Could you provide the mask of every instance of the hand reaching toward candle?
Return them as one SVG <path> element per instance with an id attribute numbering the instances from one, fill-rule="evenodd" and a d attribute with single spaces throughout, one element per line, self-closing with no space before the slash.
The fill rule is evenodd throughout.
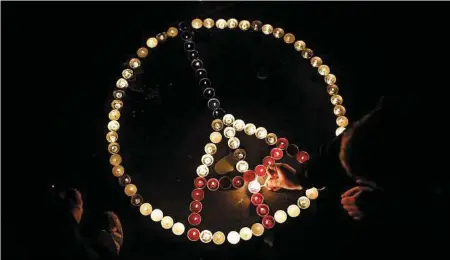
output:
<path id="1" fill-rule="evenodd" d="M 269 176 L 272 176 L 266 185 L 267 189 L 273 191 L 277 191 L 282 188 L 288 190 L 302 190 L 302 187 L 298 178 L 296 175 L 296 170 L 289 165 L 285 164 L 278 163 L 274 166 L 268 168 L 268 172 Z"/>
<path id="2" fill-rule="evenodd" d="M 348 190 L 341 195 L 341 203 L 343 207 L 347 212 L 349 216 L 356 220 L 360 220 L 367 217 L 368 213 L 364 206 L 367 205 L 373 208 L 378 205 L 382 204 L 382 196 L 377 196 L 380 195 L 381 190 L 378 189 L 380 192 L 376 192 L 377 189 L 371 185 L 366 185 L 366 183 L 362 181 L 357 181 L 358 186 L 356 186 Z"/>

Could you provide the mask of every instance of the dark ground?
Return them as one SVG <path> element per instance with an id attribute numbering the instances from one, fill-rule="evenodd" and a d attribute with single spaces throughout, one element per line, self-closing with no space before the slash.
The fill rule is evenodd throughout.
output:
<path id="1" fill-rule="evenodd" d="M 238 258 L 280 259 L 289 254 L 310 255 L 334 255 L 337 245 L 345 245 L 346 238 L 358 239 L 357 233 L 363 229 L 348 220 L 344 213 L 334 207 L 338 201 L 329 194 L 308 214 L 275 229 L 275 249 L 268 249 L 260 238 L 236 247 L 192 244 L 185 237 L 179 238 L 142 216 L 133 208 L 110 172 L 105 140 L 107 117 L 115 82 L 129 59 L 147 38 L 177 25 L 178 21 L 201 17 L 259 20 L 281 27 L 302 39 L 329 65 L 336 76 L 350 120 L 357 119 L 374 107 L 381 96 L 401 96 L 404 100 L 431 93 L 445 93 L 440 85 L 433 85 L 427 76 L 444 51 L 434 36 L 441 36 L 445 26 L 447 4 L 389 3 L 126 3 L 115 2 L 83 3 L 2 3 L 2 63 L 3 117 L 4 121 L 3 140 L 9 145 L 2 150 L 12 159 L 3 159 L 3 195 L 2 229 L 12 233 L 1 248 L 15 250 L 4 254 L 14 259 L 26 258 L 34 253 L 44 254 L 45 248 L 35 241 L 45 239 L 45 208 L 38 195 L 51 191 L 51 185 L 77 187 L 84 193 L 86 201 L 86 217 L 104 209 L 113 209 L 121 217 L 125 230 L 124 259 L 153 259 L 151 255 L 179 259 L 229 259 Z M 121 119 L 120 142 L 126 166 L 142 195 L 171 216 L 186 222 L 191 184 L 209 129 L 211 112 L 206 106 L 183 48 L 181 39 L 177 38 L 157 48 L 144 63 L 145 73 L 133 87 L 158 92 L 158 97 L 151 97 L 139 92 L 129 92 Z M 334 136 L 335 122 L 323 82 L 292 47 L 260 34 L 237 32 L 202 31 L 194 36 L 197 48 L 225 110 L 287 137 L 307 151 L 312 151 Z M 227 230 L 250 223 L 257 219 L 244 209 L 229 208 L 229 215 L 214 209 L 214 204 L 223 200 L 225 205 L 233 205 L 234 196 L 213 194 L 205 205 L 203 228 Z M 285 205 L 284 193 L 273 199 L 273 205 Z M 267 148 L 259 147 L 255 158 L 264 154 Z M 257 74 L 266 71 L 268 79 L 258 79 Z M 256 145 L 249 140 L 247 147 Z"/>

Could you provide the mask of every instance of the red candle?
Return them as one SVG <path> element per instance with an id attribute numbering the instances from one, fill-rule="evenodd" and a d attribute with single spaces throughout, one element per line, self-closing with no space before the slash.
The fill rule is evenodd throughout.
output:
<path id="1" fill-rule="evenodd" d="M 254 193 L 251 197 L 251 201 L 254 206 L 256 206 L 262 203 L 264 199 L 264 196 L 260 193 Z"/>
<path id="2" fill-rule="evenodd" d="M 261 177 L 265 176 L 266 172 L 266 167 L 263 165 L 258 165 L 255 167 L 255 171 L 256 175 L 261 176 Z"/>
<path id="3" fill-rule="evenodd" d="M 193 199 L 196 201 L 201 201 L 204 197 L 204 191 L 201 189 L 194 189 L 191 194 Z"/>
<path id="4" fill-rule="evenodd" d="M 206 185 L 206 179 L 202 177 L 197 177 L 194 181 L 194 185 L 196 188 L 203 189 Z"/>
<path id="5" fill-rule="evenodd" d="M 263 164 L 266 168 L 267 167 L 270 165 L 275 165 L 275 159 L 270 156 L 266 156 L 263 160 Z"/>
<path id="6" fill-rule="evenodd" d="M 199 213 L 202 209 L 202 203 L 198 201 L 192 201 L 190 204 L 190 211 L 195 213 Z"/>
<path id="7" fill-rule="evenodd" d="M 196 213 L 191 213 L 188 218 L 188 222 L 193 226 L 196 226 L 200 224 L 201 222 L 201 218 L 200 214 Z"/>
<path id="8" fill-rule="evenodd" d="M 285 138 L 279 138 L 277 141 L 276 147 L 283 150 L 287 148 L 289 144 L 288 140 Z"/>
<path id="9" fill-rule="evenodd" d="M 267 229 L 271 229 L 275 225 L 275 221 L 273 217 L 269 215 L 265 216 L 262 220 L 262 223 L 265 228 Z"/>
<path id="10" fill-rule="evenodd" d="M 245 182 L 249 182 L 254 180 L 256 176 L 254 171 L 250 170 L 248 171 L 246 171 L 243 175 L 244 180 Z"/>
<path id="11" fill-rule="evenodd" d="M 187 235 L 188 239 L 191 241 L 197 241 L 199 239 L 200 235 L 200 231 L 196 228 L 192 228 L 188 230 Z"/>
<path id="12" fill-rule="evenodd" d="M 265 204 L 259 204 L 256 209 L 257 214 L 261 217 L 268 215 L 269 211 L 269 206 Z"/>
<path id="13" fill-rule="evenodd" d="M 299 163 L 303 163 L 309 160 L 310 158 L 309 154 L 307 152 L 303 151 L 299 151 L 296 155 L 296 159 Z"/>
<path id="14" fill-rule="evenodd" d="M 276 160 L 280 160 L 283 156 L 283 151 L 279 148 L 273 148 L 270 153 L 272 157 Z"/>
<path id="15" fill-rule="evenodd" d="M 241 188 L 244 184 L 244 180 L 241 176 L 237 176 L 233 178 L 232 183 L 233 187 L 237 188 L 235 189 Z"/>
<path id="16" fill-rule="evenodd" d="M 218 190 L 219 186 L 219 181 L 215 178 L 210 178 L 207 182 L 207 186 L 209 190 L 214 191 Z"/>

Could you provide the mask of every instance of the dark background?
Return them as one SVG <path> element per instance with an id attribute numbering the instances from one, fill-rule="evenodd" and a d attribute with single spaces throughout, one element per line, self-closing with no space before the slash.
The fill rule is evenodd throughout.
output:
<path id="1" fill-rule="evenodd" d="M 338 78 L 337 82 L 351 121 L 359 118 L 375 106 L 381 96 L 398 96 L 405 100 L 417 97 L 424 89 L 439 89 L 439 85 L 422 85 L 422 80 L 437 63 L 443 49 L 435 38 L 444 27 L 446 4 L 394 3 L 152 3 L 126 2 L 96 3 L 2 3 L 2 84 L 4 129 L 3 139 L 7 146 L 2 149 L 10 157 L 2 162 L 10 169 L 2 174 L 3 228 L 12 233 L 7 242 L 15 245 L 15 257 L 44 252 L 46 247 L 33 246 L 36 236 L 45 238 L 45 226 L 40 224 L 46 213 L 40 195 L 51 194 L 55 189 L 70 186 L 82 190 L 86 204 L 86 220 L 104 210 L 114 210 L 121 218 L 125 230 L 124 259 L 149 259 L 152 255 L 183 259 L 244 257 L 277 258 L 299 250 L 304 254 L 327 254 L 321 248 L 337 248 L 336 239 L 342 240 L 342 236 L 355 238 L 360 228 L 349 222 L 343 211 L 334 208 L 339 200 L 327 193 L 307 214 L 274 229 L 275 250 L 268 249 L 262 239 L 253 239 L 236 247 L 190 244 L 185 236 L 177 237 L 139 214 L 110 172 L 105 137 L 112 94 L 116 81 L 129 60 L 148 38 L 177 25 L 179 21 L 200 17 L 258 20 L 283 28 L 306 42 Z M 192 181 L 210 131 L 211 111 L 206 106 L 183 48 L 182 40 L 177 37 L 151 51 L 143 66 L 143 73 L 132 87 L 145 93 L 128 90 L 121 119 L 120 142 L 125 166 L 144 198 L 176 219 L 186 223 Z M 202 30 L 193 37 L 223 108 L 245 121 L 261 125 L 311 152 L 334 136 L 335 125 L 326 85 L 294 48 L 274 38 L 251 32 Z M 235 201 L 247 195 L 225 192 L 221 194 L 207 194 L 201 228 L 228 230 L 250 224 L 257 219 L 251 210 L 236 207 Z M 268 150 L 267 146 L 242 138 L 243 147 L 256 152 L 249 161 L 254 165 Z M 271 205 L 284 207 L 294 202 L 298 194 L 281 193 L 273 196 Z M 256 76 L 264 72 L 268 77 L 262 81 Z M 221 210 L 213 208 L 220 200 L 223 204 Z M 32 250 L 18 250 L 26 244 Z"/>

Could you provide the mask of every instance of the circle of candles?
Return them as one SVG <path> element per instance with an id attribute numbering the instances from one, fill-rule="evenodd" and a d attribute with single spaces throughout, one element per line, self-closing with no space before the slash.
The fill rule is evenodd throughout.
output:
<path id="1" fill-rule="evenodd" d="M 188 230 L 187 235 L 188 239 L 191 241 L 195 241 L 199 240 L 200 236 L 200 231 L 196 228 L 192 228 Z"/>
<path id="2" fill-rule="evenodd" d="M 261 189 L 261 184 L 256 180 L 249 182 L 248 187 L 249 192 L 252 193 L 256 193 L 260 191 Z"/>
<path id="3" fill-rule="evenodd" d="M 305 193 L 306 196 L 311 200 L 317 199 L 317 198 L 319 194 L 317 188 L 313 187 L 314 188 L 307 189 Z"/>
<path id="4" fill-rule="evenodd" d="M 273 148 L 270 153 L 272 157 L 276 160 L 280 160 L 283 156 L 283 150 L 282 150 L 278 148 Z"/>
<path id="5" fill-rule="evenodd" d="M 290 205 L 287 209 L 287 212 L 289 216 L 295 218 L 293 217 L 297 217 L 299 216 L 301 211 L 300 212 L 300 208 L 296 205 L 292 204 L 294 205 Z"/>
<path id="6" fill-rule="evenodd" d="M 225 189 L 229 189 L 231 187 L 232 183 L 231 178 L 227 176 L 224 176 L 220 178 L 219 181 L 220 188 Z"/>
<path id="7" fill-rule="evenodd" d="M 175 235 L 179 235 L 178 236 L 183 234 L 185 230 L 185 226 L 182 223 L 179 222 L 175 223 L 172 227 L 172 231 Z"/>
<path id="8" fill-rule="evenodd" d="M 255 180 L 256 176 L 255 172 L 251 170 L 247 170 L 249 171 L 244 172 L 243 177 L 245 182 L 250 182 L 254 180 Z"/>
<path id="9" fill-rule="evenodd" d="M 201 189 L 194 189 L 191 194 L 193 199 L 196 201 L 201 201 L 204 197 L 204 191 Z"/>
<path id="10" fill-rule="evenodd" d="M 241 186 L 242 188 L 244 184 L 244 180 L 241 176 L 237 176 L 233 178 L 232 183 L 233 187 L 235 187 L 237 189 L 241 188 Z"/>
<path id="11" fill-rule="evenodd" d="M 207 230 L 203 230 L 200 234 L 200 238 L 201 242 L 205 243 L 209 243 L 211 242 L 213 238 L 213 233 L 212 235 L 211 231 Z"/>
<path id="12" fill-rule="evenodd" d="M 281 224 L 285 222 L 286 222 L 287 218 L 287 213 L 283 210 L 277 210 L 274 215 L 274 218 L 276 222 Z"/>
<path id="13" fill-rule="evenodd" d="M 309 160 L 310 157 L 308 153 L 304 151 L 301 151 L 296 154 L 296 159 L 299 163 L 303 163 Z"/>
<path id="14" fill-rule="evenodd" d="M 289 144 L 288 140 L 285 138 L 279 138 L 277 141 L 276 147 L 283 150 L 287 148 Z"/>
<path id="15" fill-rule="evenodd" d="M 207 182 L 205 178 L 201 177 L 197 177 L 196 179 L 195 177 L 194 184 L 195 188 L 202 189 L 205 187 Z"/>
<path id="16" fill-rule="evenodd" d="M 263 160 L 263 164 L 266 168 L 267 167 L 270 165 L 275 165 L 275 159 L 270 156 L 266 156 L 266 158 L 265 156 Z"/>
<path id="17" fill-rule="evenodd" d="M 210 178 L 207 182 L 207 186 L 210 191 L 214 191 L 218 190 L 219 186 L 219 181 L 215 178 Z"/>
<path id="18" fill-rule="evenodd" d="M 257 214 L 261 217 L 263 217 L 269 214 L 269 206 L 265 204 L 258 204 L 256 210 Z"/>
<path id="19" fill-rule="evenodd" d="M 286 149 L 286 154 L 291 157 L 297 156 L 296 155 L 299 151 L 299 149 L 297 145 L 293 144 L 289 144 L 287 148 Z"/>
<path id="20" fill-rule="evenodd" d="M 254 193 L 251 197 L 251 203 L 255 206 L 257 206 L 263 202 L 264 198 L 264 196 L 260 193 Z"/>
<path id="21" fill-rule="evenodd" d="M 265 216 L 262 220 L 262 223 L 265 228 L 267 229 L 271 229 L 275 225 L 275 221 L 273 217 L 269 215 Z"/>
<path id="22" fill-rule="evenodd" d="M 309 208 L 310 204 L 310 200 L 306 197 L 304 196 L 302 196 L 298 199 L 297 204 L 301 209 L 305 209 Z"/>
<path id="23" fill-rule="evenodd" d="M 191 212 L 196 213 L 197 213 L 201 212 L 202 208 L 202 203 L 198 201 L 193 201 L 191 202 L 189 207 Z"/>
<path id="24" fill-rule="evenodd" d="M 235 231 L 232 231 L 228 233 L 227 238 L 227 239 L 229 243 L 235 245 L 233 244 L 237 244 L 240 240 L 240 236 L 239 233 Z"/>
<path id="25" fill-rule="evenodd" d="M 213 243 L 217 245 L 220 245 L 224 243 L 225 241 L 225 234 L 223 232 L 219 231 L 218 231 L 214 233 L 213 238 Z"/>
<path id="26" fill-rule="evenodd" d="M 255 173 L 257 176 L 261 176 L 261 177 L 265 176 L 267 168 L 266 170 L 266 167 L 263 165 L 257 165 L 255 168 Z"/>
<path id="27" fill-rule="evenodd" d="M 262 224 L 258 223 L 254 223 L 251 228 L 253 235 L 257 236 L 257 237 L 261 236 L 264 232 L 264 226 Z"/>
<path id="28" fill-rule="evenodd" d="M 188 218 L 189 225 L 190 223 L 192 226 L 196 226 L 200 224 L 201 222 L 201 218 L 200 214 L 196 213 L 191 213 Z"/>

